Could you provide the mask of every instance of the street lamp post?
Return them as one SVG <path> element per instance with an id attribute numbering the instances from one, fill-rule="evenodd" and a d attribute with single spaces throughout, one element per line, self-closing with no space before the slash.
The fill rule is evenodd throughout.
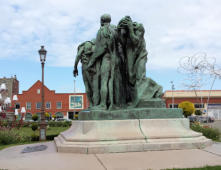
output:
<path id="1" fill-rule="evenodd" d="M 175 87 L 173 83 L 173 81 L 169 82 L 171 83 L 172 95 L 172 108 L 174 108 L 174 93 Z"/>
<path id="2" fill-rule="evenodd" d="M 42 87 L 41 92 L 42 96 L 41 94 L 42 99 L 41 106 L 41 117 L 40 128 L 40 132 L 39 137 L 40 141 L 46 140 L 46 125 L 47 125 L 45 121 L 45 111 L 44 102 L 45 104 L 44 99 L 44 66 L 46 58 L 46 54 L 47 52 L 44 48 L 44 46 L 41 46 L 41 49 L 37 52 L 39 52 L 40 58 L 42 69 Z"/>

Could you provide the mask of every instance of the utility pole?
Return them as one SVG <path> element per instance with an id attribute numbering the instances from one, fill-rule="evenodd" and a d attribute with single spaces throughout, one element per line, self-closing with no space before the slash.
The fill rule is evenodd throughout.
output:
<path id="1" fill-rule="evenodd" d="M 74 93 L 76 93 L 76 80 L 74 78 Z"/>
<path id="2" fill-rule="evenodd" d="M 76 92 L 76 81 L 74 77 L 74 96 L 75 94 Z M 75 116 L 76 112 L 75 111 L 75 107 L 74 109 L 74 113 L 73 114 L 75 120 Z M 74 97 L 74 103 L 76 103 L 76 97 L 75 95 Z M 75 105 L 74 104 L 74 106 L 75 106 Z"/>
<path id="3" fill-rule="evenodd" d="M 175 87 L 173 83 L 173 81 L 169 82 L 171 83 L 172 95 L 172 108 L 174 108 L 174 93 Z"/>

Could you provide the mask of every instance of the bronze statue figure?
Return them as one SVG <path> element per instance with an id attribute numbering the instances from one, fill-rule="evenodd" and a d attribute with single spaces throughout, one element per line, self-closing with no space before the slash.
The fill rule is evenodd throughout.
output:
<path id="1" fill-rule="evenodd" d="M 82 70 L 83 78 L 91 108 L 89 109 L 102 110 L 112 110 L 130 107 L 131 108 L 139 107 L 139 103 L 145 100 L 151 100 L 160 98 L 162 95 L 162 87 L 160 86 L 150 78 L 146 78 L 146 70 L 147 54 L 146 45 L 144 37 L 145 30 L 142 24 L 135 22 L 133 22 L 130 16 L 126 16 L 121 19 L 117 26 L 111 25 L 111 17 L 108 13 L 101 16 L 100 28 L 97 33 L 96 39 L 94 42 L 90 41 L 86 41 L 79 46 L 74 68 L 74 76 L 78 76 L 77 66 L 80 59 L 82 63 Z"/>

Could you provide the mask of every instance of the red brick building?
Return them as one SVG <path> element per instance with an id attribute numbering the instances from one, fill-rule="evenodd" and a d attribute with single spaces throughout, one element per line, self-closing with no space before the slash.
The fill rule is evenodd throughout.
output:
<path id="1" fill-rule="evenodd" d="M 89 104 L 86 95 L 86 93 L 57 93 L 53 90 L 48 89 L 45 85 L 44 87 L 45 99 L 45 112 L 49 113 L 51 117 L 53 115 L 54 115 L 58 118 L 73 119 L 76 113 L 77 115 L 79 111 L 80 111 L 88 108 Z M 19 108 L 18 112 L 20 113 L 21 108 L 25 106 L 26 112 L 25 119 L 30 120 L 32 115 L 36 113 L 40 116 L 41 108 L 41 88 L 42 84 L 39 80 L 31 86 L 27 91 L 23 91 L 22 94 L 18 94 L 18 101 L 11 103 L 18 108 Z"/>
<path id="2" fill-rule="evenodd" d="M 205 113 L 208 111 L 208 115 L 215 117 L 215 118 L 220 120 L 221 118 L 221 90 L 211 90 L 213 91 L 205 90 L 195 90 L 197 91 L 189 90 L 177 90 L 173 91 L 165 91 L 163 98 L 164 98 L 166 105 L 167 108 L 172 108 L 174 104 L 174 108 L 178 108 L 178 104 L 184 101 L 189 101 L 193 103 L 194 103 L 196 109 L 199 109 Z M 209 99 L 208 101 L 208 97 L 209 95 Z"/>

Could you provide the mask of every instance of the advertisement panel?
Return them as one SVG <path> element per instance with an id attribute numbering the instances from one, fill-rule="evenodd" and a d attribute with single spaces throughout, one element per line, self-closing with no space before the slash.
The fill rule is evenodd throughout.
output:
<path id="1" fill-rule="evenodd" d="M 83 109 L 83 95 L 70 95 L 69 98 L 69 109 Z"/>

